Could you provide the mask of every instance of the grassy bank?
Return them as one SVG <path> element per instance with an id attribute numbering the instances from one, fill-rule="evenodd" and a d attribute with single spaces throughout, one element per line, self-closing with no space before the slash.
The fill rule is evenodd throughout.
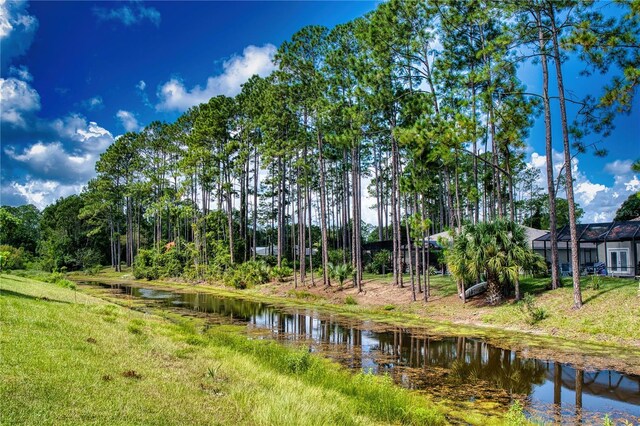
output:
<path id="1" fill-rule="evenodd" d="M 144 314 L 117 306 L 67 288 L 19 277 L 2 275 L 0 279 L 1 370 L 3 379 L 0 384 L 3 424 L 349 424 L 384 424 L 388 423 L 441 424 L 453 420 L 484 424 L 489 420 L 473 412 L 455 412 L 424 397 L 394 386 L 388 378 L 349 373 L 327 360 L 271 342 L 247 339 L 234 327 L 225 326 L 204 329 L 198 321 L 169 315 L 161 316 Z"/>
<path id="2" fill-rule="evenodd" d="M 610 368 L 640 374 L 640 305 L 638 301 L 638 282 L 629 279 L 601 278 L 595 287 L 591 277 L 582 279 L 584 306 L 580 311 L 572 309 L 572 288 L 568 280 L 562 288 L 547 291 L 548 279 L 524 279 L 521 284 L 522 292 L 532 293 L 535 306 L 544 312 L 544 317 L 533 324 L 523 304 L 509 301 L 499 306 L 486 306 L 481 297 L 464 304 L 455 296 L 455 286 L 450 277 L 432 277 L 432 293 L 429 303 L 411 302 L 410 288 L 399 289 L 391 285 L 390 278 L 367 276 L 362 294 L 351 288 L 293 287 L 293 283 L 273 283 L 246 290 L 240 290 L 214 285 L 197 285 L 164 281 L 135 281 L 127 271 L 120 273 L 105 270 L 96 276 L 73 275 L 73 279 L 156 286 L 187 291 L 203 291 L 231 297 L 238 297 L 281 305 L 314 307 L 341 315 L 399 325 L 425 327 L 430 334 L 458 335 L 482 337 L 499 346 L 526 351 L 532 357 L 551 358 L 589 368 Z"/>

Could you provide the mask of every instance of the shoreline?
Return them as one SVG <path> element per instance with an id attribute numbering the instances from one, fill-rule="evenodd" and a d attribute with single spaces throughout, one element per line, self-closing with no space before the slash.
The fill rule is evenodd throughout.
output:
<path id="1" fill-rule="evenodd" d="M 515 351 L 524 357 L 542 359 L 551 359 L 586 369 L 613 369 L 627 373 L 640 375 L 640 346 L 611 341 L 602 342 L 561 335 L 561 333 L 551 334 L 542 329 L 524 330 L 479 322 L 470 322 L 466 320 L 457 322 L 433 318 L 403 309 L 391 312 L 374 305 L 350 305 L 338 304 L 327 299 L 318 299 L 304 285 L 296 290 L 286 283 L 271 283 L 252 289 L 238 290 L 225 286 L 199 283 L 195 284 L 165 280 L 149 281 L 124 277 L 118 277 L 99 275 L 72 274 L 68 277 L 77 282 L 89 282 L 109 284 L 121 284 L 138 287 L 153 287 L 172 291 L 201 292 L 215 295 L 242 299 L 265 303 L 285 308 L 312 308 L 324 313 L 333 314 L 348 318 L 375 322 L 384 326 L 412 328 L 414 332 L 422 332 L 426 335 L 441 336 L 463 336 L 483 339 L 495 346 Z M 336 291 L 337 287 L 322 289 L 314 287 L 315 292 Z M 420 301 L 413 305 L 424 305 Z"/>

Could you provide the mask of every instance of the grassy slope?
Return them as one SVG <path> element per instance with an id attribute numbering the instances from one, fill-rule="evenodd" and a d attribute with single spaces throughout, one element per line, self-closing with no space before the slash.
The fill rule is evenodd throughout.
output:
<path id="1" fill-rule="evenodd" d="M 441 423 L 446 421 L 443 414 L 469 422 L 486 423 L 487 419 L 472 411 L 457 413 L 432 403 L 426 398 L 398 388 L 383 378 L 360 374 L 354 375 L 323 359 L 289 349 L 272 342 L 249 340 L 232 327 L 216 327 L 204 332 L 197 322 L 176 317 L 149 315 L 119 307 L 74 291 L 23 278 L 1 275 L 0 280 L 0 350 L 0 398 L 3 402 L 0 423 L 5 424 L 318 424 Z"/>

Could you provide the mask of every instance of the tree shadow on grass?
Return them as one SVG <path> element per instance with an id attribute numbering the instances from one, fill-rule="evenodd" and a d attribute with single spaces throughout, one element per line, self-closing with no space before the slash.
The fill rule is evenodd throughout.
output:
<path id="1" fill-rule="evenodd" d="M 583 300 L 583 303 L 588 303 L 601 296 L 614 290 L 616 290 L 624 286 L 625 285 L 610 285 L 605 288 L 601 289 L 595 294 Z M 585 288 L 585 284 L 581 283 L 581 288 Z"/>
<path id="2" fill-rule="evenodd" d="M 40 297 L 26 294 L 17 292 L 10 290 L 0 288 L 0 296 L 6 296 L 13 297 L 30 300 L 39 301 L 53 302 L 65 304 L 69 304 L 72 302 L 53 299 L 46 297 Z"/>

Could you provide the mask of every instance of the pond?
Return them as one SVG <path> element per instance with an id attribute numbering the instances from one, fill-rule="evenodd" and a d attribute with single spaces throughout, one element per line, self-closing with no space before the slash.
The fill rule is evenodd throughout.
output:
<path id="1" fill-rule="evenodd" d="M 492 402 L 505 407 L 517 399 L 522 401 L 528 414 L 542 420 L 559 423 L 601 423 L 607 413 L 612 419 L 625 420 L 632 424 L 640 423 L 640 376 L 612 370 L 584 370 L 550 359 L 529 358 L 516 351 L 494 346 L 479 338 L 467 337 L 447 337 L 430 335 L 427 328 L 398 327 L 377 322 L 356 320 L 307 308 L 282 307 L 234 298 L 227 298 L 205 293 L 171 291 L 125 285 L 91 284 L 100 286 L 113 295 L 140 299 L 147 305 L 172 309 L 186 315 L 204 316 L 211 324 L 230 323 L 246 325 L 248 334 L 254 338 L 268 338 L 304 347 L 336 361 L 347 368 L 379 374 L 388 374 L 400 386 L 424 392 L 439 400 Z"/>

